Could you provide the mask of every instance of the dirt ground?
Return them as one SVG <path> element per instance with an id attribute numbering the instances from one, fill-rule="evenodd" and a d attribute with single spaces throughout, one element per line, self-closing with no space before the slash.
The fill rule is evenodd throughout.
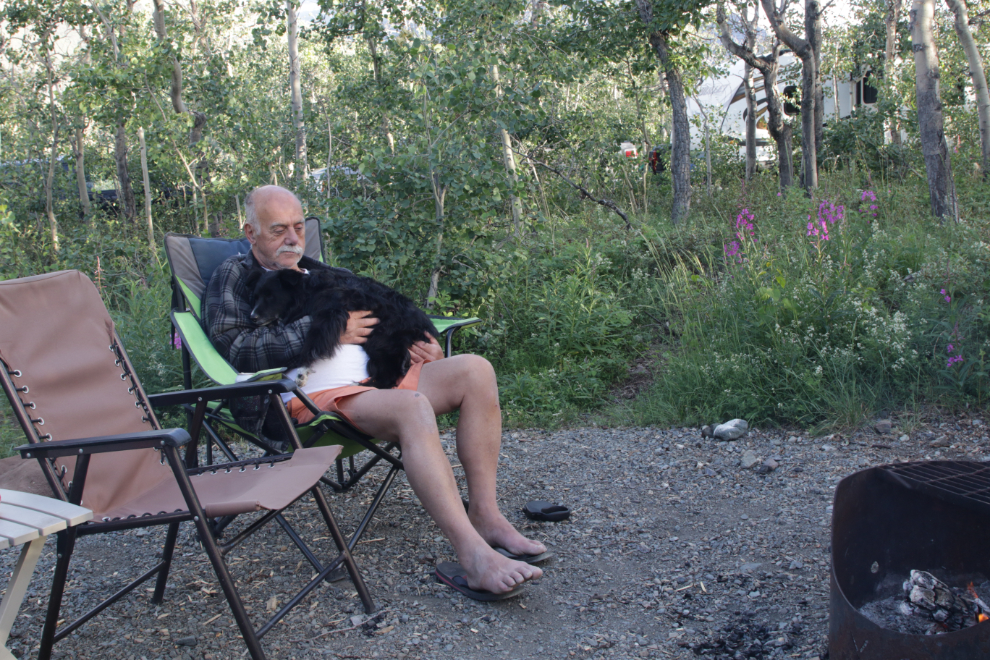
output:
<path id="1" fill-rule="evenodd" d="M 505 658 L 817 658 L 826 654 L 830 517 L 833 488 L 840 478 L 868 466 L 904 460 L 951 458 L 990 460 L 990 442 L 982 413 L 899 424 L 883 435 L 872 429 L 824 437 L 762 429 L 732 443 L 704 439 L 696 428 L 586 428 L 556 431 L 515 431 L 504 434 L 499 477 L 501 503 L 511 520 L 553 550 L 543 578 L 528 585 L 522 597 L 494 604 L 475 603 L 432 580 L 434 562 L 454 559 L 451 549 L 400 477 L 355 555 L 380 610 L 370 621 L 360 621 L 361 606 L 348 580 L 317 589 L 262 641 L 269 658 L 457 658 L 487 660 Z M 247 657 L 210 567 L 187 525 L 183 530 L 164 604 L 151 608 L 143 586 L 56 646 L 56 658 L 202 658 L 214 660 Z M 79 541 L 63 617 L 69 620 L 153 563 L 164 533 L 135 531 Z M 233 552 L 227 560 L 256 621 L 312 576 L 310 567 L 277 527 L 273 526 Z M 45 610 L 55 542 L 49 541 L 9 644 L 17 657 L 34 657 Z M 330 495 L 331 506 L 346 531 L 354 527 L 385 469 L 346 495 Z M 289 517 L 325 556 L 332 548 L 313 503 L 304 501 Z M 572 508 L 571 520 L 560 523 L 530 523 L 520 512 L 525 501 L 554 500 Z M 8 550 L 0 558 L 8 572 L 17 556 Z M 456 467 L 452 436 L 443 439 Z"/>

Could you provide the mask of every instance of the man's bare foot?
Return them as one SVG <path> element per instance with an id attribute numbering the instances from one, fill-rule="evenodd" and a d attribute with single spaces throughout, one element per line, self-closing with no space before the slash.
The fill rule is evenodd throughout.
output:
<path id="1" fill-rule="evenodd" d="M 493 547 L 500 547 L 515 555 L 536 555 L 546 552 L 547 548 L 543 544 L 525 537 L 499 512 L 493 515 L 483 516 L 474 512 L 474 506 L 468 516 L 472 524 L 484 540 Z"/>
<path id="2" fill-rule="evenodd" d="M 540 568 L 518 561 L 508 559 L 486 546 L 480 546 L 474 551 L 458 557 L 460 563 L 466 571 L 466 580 L 472 589 L 488 591 L 494 593 L 504 593 L 510 591 L 523 582 L 541 577 L 543 572 Z"/>

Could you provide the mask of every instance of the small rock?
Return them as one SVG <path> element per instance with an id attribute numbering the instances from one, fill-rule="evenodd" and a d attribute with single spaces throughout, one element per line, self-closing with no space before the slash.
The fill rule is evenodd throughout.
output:
<path id="1" fill-rule="evenodd" d="M 760 459 L 752 449 L 747 449 L 743 454 L 743 456 L 739 463 L 743 468 L 747 470 L 760 462 Z"/>
<path id="2" fill-rule="evenodd" d="M 804 563 L 799 560 L 794 560 L 790 562 L 788 570 L 799 570 L 804 568 Z"/>
<path id="3" fill-rule="evenodd" d="M 715 437 L 711 425 L 704 425 L 701 430 L 702 437 L 709 438 Z"/>
<path id="4" fill-rule="evenodd" d="M 779 438 L 774 438 L 771 440 L 771 444 L 775 446 L 779 446 L 781 443 L 781 439 Z"/>
<path id="5" fill-rule="evenodd" d="M 740 572 L 748 574 L 752 573 L 761 567 L 763 563 L 750 562 L 752 563 L 746 563 L 739 567 Z"/>
<path id="6" fill-rule="evenodd" d="M 892 424 L 891 420 L 887 419 L 881 419 L 883 420 L 878 420 L 874 426 L 874 429 L 878 434 L 885 435 L 890 433 L 892 429 Z"/>
<path id="7" fill-rule="evenodd" d="M 936 448 L 943 447 L 947 447 L 951 444 L 945 435 L 941 436 L 932 441 L 931 446 Z"/>
<path id="8" fill-rule="evenodd" d="M 751 468 L 759 462 L 759 458 L 753 450 L 745 451 L 741 460 L 740 465 L 745 469 Z"/>
<path id="9" fill-rule="evenodd" d="M 728 422 L 716 426 L 713 432 L 715 438 L 722 440 L 735 440 L 745 435 L 749 429 L 748 424 L 745 420 L 739 419 L 733 419 Z"/>
<path id="10" fill-rule="evenodd" d="M 778 467 L 778 463 L 773 458 L 769 458 L 761 464 L 757 469 L 757 472 L 761 474 L 767 474 L 773 471 Z"/>
<path id="11" fill-rule="evenodd" d="M 353 626 L 357 626 L 361 624 L 365 621 L 365 615 L 361 614 L 350 617 L 350 621 Z"/>
<path id="12" fill-rule="evenodd" d="M 910 436 L 906 434 L 899 436 L 899 441 L 902 442 L 906 442 L 910 440 Z"/>
<path id="13" fill-rule="evenodd" d="M 187 637 L 182 637 L 175 640 L 175 644 L 179 646 L 195 647 L 198 643 L 197 637 L 193 636 L 185 636 Z"/>
<path id="14" fill-rule="evenodd" d="M 835 451 L 835 447 L 831 445 L 827 444 L 825 444 L 821 446 L 821 450 L 824 452 L 828 452 Z"/>

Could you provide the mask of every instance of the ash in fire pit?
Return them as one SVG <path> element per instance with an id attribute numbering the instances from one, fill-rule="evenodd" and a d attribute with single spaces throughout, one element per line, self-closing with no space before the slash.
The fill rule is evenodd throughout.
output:
<path id="1" fill-rule="evenodd" d="M 967 587 L 952 587 L 925 571 L 912 570 L 909 576 L 889 576 L 879 587 L 878 598 L 860 608 L 860 613 L 879 626 L 905 634 L 932 635 L 957 631 L 987 620 L 990 609 L 978 594 L 990 594 L 990 581 L 984 581 L 976 588 L 969 582 Z"/>

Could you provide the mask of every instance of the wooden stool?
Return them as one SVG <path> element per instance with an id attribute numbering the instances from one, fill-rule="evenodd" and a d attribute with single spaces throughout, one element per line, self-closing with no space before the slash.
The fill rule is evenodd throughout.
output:
<path id="1" fill-rule="evenodd" d="M 18 491 L 0 489 L 0 550 L 24 544 L 0 607 L 0 660 L 15 660 L 15 656 L 6 648 L 7 639 L 25 595 L 26 591 L 47 536 L 92 519 L 93 513 L 88 509 L 55 499 Z"/>

